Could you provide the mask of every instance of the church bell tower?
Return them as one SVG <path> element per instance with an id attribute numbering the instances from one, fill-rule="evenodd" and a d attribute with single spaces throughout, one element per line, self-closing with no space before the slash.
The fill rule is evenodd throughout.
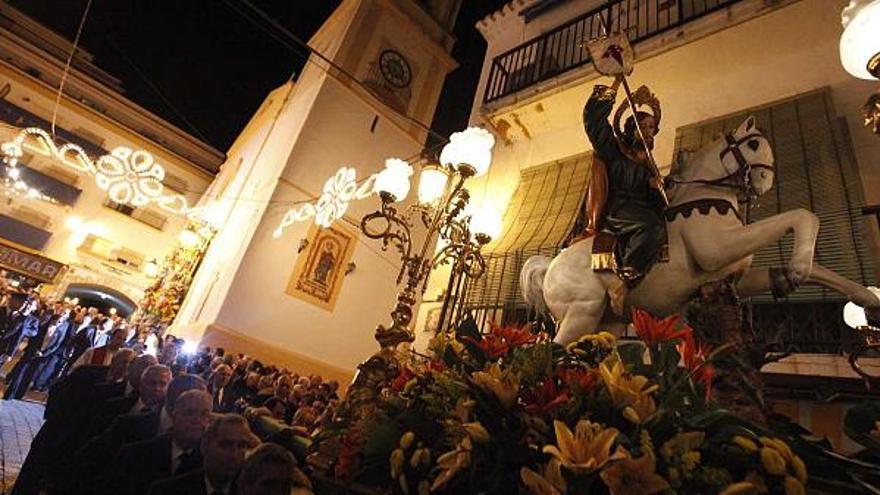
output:
<path id="1" fill-rule="evenodd" d="M 385 322 L 395 302 L 395 279 L 401 262 L 395 251 L 382 252 L 380 243 L 362 236 L 357 226 L 363 216 L 379 207 L 377 198 L 350 201 L 344 216 L 326 229 L 319 229 L 312 219 L 292 224 L 279 232 L 279 222 L 288 209 L 320 197 L 343 166 L 353 168 L 359 181 L 382 169 L 387 158 L 416 158 L 422 150 L 428 133 L 420 124 L 430 124 L 446 76 L 456 65 L 450 54 L 454 40 L 451 34 L 461 0 L 344 0 L 308 43 L 335 67 L 313 53 L 300 75 L 271 93 L 227 153 L 227 160 L 204 202 L 220 226 L 170 332 L 194 340 L 282 363 L 301 373 L 316 373 L 347 380 L 357 364 L 378 349 L 372 336 L 377 324 Z"/>

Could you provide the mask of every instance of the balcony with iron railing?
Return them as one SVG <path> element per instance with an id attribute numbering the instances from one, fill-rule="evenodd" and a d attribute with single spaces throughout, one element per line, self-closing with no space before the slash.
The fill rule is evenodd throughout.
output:
<path id="1" fill-rule="evenodd" d="M 589 53 L 582 47 L 582 42 L 603 35 L 603 20 L 607 22 L 609 33 L 626 32 L 630 41 L 634 45 L 734 4 L 742 0 L 612 0 L 495 57 L 491 64 L 483 98 L 483 104 L 492 102 L 590 63 Z"/>

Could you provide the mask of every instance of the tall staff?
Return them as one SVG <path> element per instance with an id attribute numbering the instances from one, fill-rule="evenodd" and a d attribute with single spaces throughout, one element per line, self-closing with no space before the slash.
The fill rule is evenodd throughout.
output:
<path id="1" fill-rule="evenodd" d="M 648 160 L 655 182 L 655 186 L 661 197 L 666 207 L 670 204 L 664 188 L 662 177 L 651 150 L 648 146 L 641 123 L 639 121 L 633 95 L 626 77 L 627 69 L 627 55 L 630 59 L 634 56 L 632 47 L 624 33 L 618 33 L 617 39 L 612 39 L 609 34 L 609 28 L 604 15 L 599 12 L 600 24 L 603 34 L 601 38 L 590 40 L 585 43 L 594 66 L 599 73 L 608 76 L 615 76 L 621 80 L 624 89 L 627 102 L 633 113 L 633 118 L 635 126 Z M 602 60 L 612 58 L 620 67 L 619 71 L 611 70 L 601 64 Z"/>

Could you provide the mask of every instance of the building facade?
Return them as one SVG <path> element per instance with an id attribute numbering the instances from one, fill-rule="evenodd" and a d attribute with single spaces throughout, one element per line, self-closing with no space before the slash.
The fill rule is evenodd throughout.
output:
<path id="1" fill-rule="evenodd" d="M 120 81 L 96 66 L 91 55 L 79 48 L 73 58 L 61 98 L 55 101 L 67 58 L 73 48 L 70 42 L 4 3 L 0 8 L 0 138 L 7 161 L 15 156 L 16 178 L 42 196 L 34 198 L 7 187 L 0 210 L 0 243 L 4 252 L 0 266 L 26 284 L 44 282 L 47 295 L 77 297 L 83 303 L 115 308 L 125 315 L 135 309 L 145 289 L 153 282 L 151 270 L 177 245 L 179 232 L 187 225 L 186 206 L 196 204 L 218 170 L 223 154 L 127 99 Z M 127 177 L 122 158 L 102 167 L 99 158 L 114 154 L 118 148 L 130 150 L 130 159 L 151 160 L 163 170 L 160 195 L 135 207 L 135 198 L 125 196 L 137 192 L 137 177 Z M 34 262 L 58 268 L 48 277 L 34 277 Z M 97 178 L 101 169 L 106 182 L 102 188 Z"/>
<path id="2" fill-rule="evenodd" d="M 861 210 L 880 202 L 880 141 L 861 125 L 861 106 L 874 87 L 845 73 L 839 60 L 840 13 L 846 1 L 810 0 L 784 1 L 744 0 L 676 1 L 654 0 L 514 0 L 476 24 L 489 44 L 472 109 L 471 123 L 492 127 L 498 137 L 492 169 L 484 179 L 487 199 L 506 209 L 504 234 L 488 247 L 488 274 L 469 289 L 466 305 L 481 322 L 523 322 L 534 316 L 522 301 L 518 278 L 519 269 L 530 255 L 558 253 L 572 228 L 590 179 L 591 147 L 584 133 L 582 109 L 594 85 L 612 82 L 596 73 L 581 43 L 602 34 L 603 20 L 613 33 L 625 29 L 637 53 L 631 86 L 648 85 L 662 103 L 662 120 L 653 152 L 664 174 L 679 150 L 694 150 L 753 115 L 773 146 L 776 160 L 776 184 L 749 212 L 751 221 L 801 206 L 816 212 L 823 223 L 816 252 L 819 262 L 865 285 L 876 285 L 879 258 L 877 223 Z M 783 350 L 797 354 L 770 371 L 831 378 L 855 377 L 847 365 L 832 356 L 855 341 L 840 317 L 844 299 L 821 289 L 806 288 L 783 302 L 757 297 L 751 304 L 754 326 L 772 334 Z M 789 238 L 756 254 L 755 264 L 783 266 L 792 244 Z M 425 300 L 434 300 L 445 287 L 444 274 L 436 274 Z M 787 411 L 802 420 L 810 417 L 808 401 Z M 433 307 L 423 303 L 421 321 L 424 326 Z"/>
<path id="3" fill-rule="evenodd" d="M 339 192 L 383 169 L 386 158 L 417 159 L 426 142 L 426 130 L 416 122 L 431 122 L 445 76 L 456 65 L 449 54 L 453 41 L 451 34 L 459 1 L 345 0 L 308 43 L 322 56 L 312 55 L 302 72 L 270 94 L 228 152 L 228 157 L 203 206 L 222 228 L 213 240 L 171 331 L 188 338 L 241 350 L 307 372 L 344 379 L 350 378 L 356 366 L 378 349 L 372 336 L 377 324 L 387 322 L 398 290 L 395 281 L 401 261 L 397 255 L 359 233 L 360 218 L 379 207 L 378 197 L 336 202 Z M 288 212 L 304 203 L 317 204 L 326 192 L 328 200 L 321 211 L 345 212 L 327 229 L 317 229 L 314 217 L 280 227 Z"/>

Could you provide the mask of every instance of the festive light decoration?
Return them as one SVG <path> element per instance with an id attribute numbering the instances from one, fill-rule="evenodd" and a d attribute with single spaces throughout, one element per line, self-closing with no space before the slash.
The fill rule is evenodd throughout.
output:
<path id="1" fill-rule="evenodd" d="M 372 195 L 378 174 L 371 175 L 359 187 L 356 180 L 356 169 L 349 167 L 341 167 L 336 173 L 325 182 L 322 194 L 315 203 L 306 203 L 290 209 L 284 215 L 279 225 L 273 232 L 273 238 L 280 238 L 286 228 L 297 222 L 307 220 L 314 217 L 317 224 L 323 227 L 328 227 L 336 220 L 342 218 L 347 211 L 350 201 L 357 199 L 364 199 Z"/>
<path id="2" fill-rule="evenodd" d="M 138 207 L 143 206 L 160 197 L 164 188 L 162 181 L 165 177 L 165 171 L 154 159 L 150 154 L 142 150 L 135 151 L 125 147 L 115 147 L 110 154 L 102 157 L 95 163 L 96 169 L 96 182 L 101 189 L 105 190 L 113 201 Z"/>
<path id="3" fill-rule="evenodd" d="M 6 155 L 3 161 L 3 175 L 0 179 L 0 186 L 2 186 L 3 193 L 7 198 L 18 197 L 29 199 L 34 199 L 44 201 L 51 203 L 58 203 L 55 199 L 44 194 L 40 191 L 28 185 L 21 177 L 21 169 L 17 167 L 17 158 Z"/>
<path id="4" fill-rule="evenodd" d="M 113 201 L 134 206 L 143 206 L 152 202 L 164 210 L 177 214 L 186 214 L 189 208 L 185 197 L 178 193 L 165 193 L 162 181 L 165 176 L 165 169 L 156 162 L 151 154 L 143 150 L 136 151 L 122 146 L 114 148 L 110 153 L 93 160 L 79 145 L 68 143 L 58 146 L 51 135 L 43 129 L 32 127 L 23 129 L 10 141 L 0 145 L 0 149 L 6 155 L 7 163 L 15 164 L 26 151 L 55 158 L 60 163 L 78 172 L 94 176 L 97 184 L 101 189 L 106 191 Z"/>

